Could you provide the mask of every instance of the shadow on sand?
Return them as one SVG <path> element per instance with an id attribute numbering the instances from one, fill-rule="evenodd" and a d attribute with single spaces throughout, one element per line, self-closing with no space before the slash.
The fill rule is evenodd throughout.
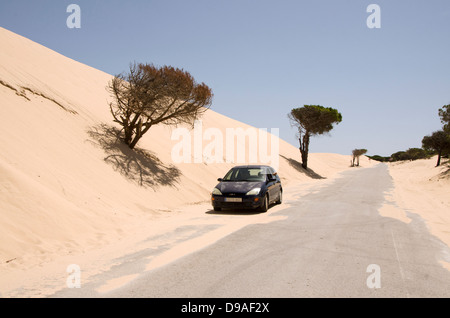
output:
<path id="1" fill-rule="evenodd" d="M 212 209 L 209 210 L 205 212 L 206 214 L 217 215 L 235 215 L 239 216 L 246 215 L 255 215 L 264 213 L 257 210 L 249 209 L 227 209 L 220 211 L 215 211 Z"/>
<path id="2" fill-rule="evenodd" d="M 292 159 L 293 158 L 288 158 L 280 154 L 280 157 L 284 159 L 288 162 L 290 166 L 294 168 L 298 171 L 314 179 L 327 179 L 316 173 L 311 169 L 310 168 L 306 169 L 304 169 L 301 163 L 296 160 Z"/>
<path id="3" fill-rule="evenodd" d="M 158 159 L 158 157 L 144 149 L 136 148 L 132 150 L 121 140 L 121 131 L 114 127 L 105 124 L 101 124 L 90 128 L 87 132 L 90 138 L 89 142 L 103 149 L 107 155 L 104 159 L 106 163 L 110 164 L 115 170 L 131 181 L 141 186 L 154 188 L 158 186 L 176 186 L 181 174 L 180 170 L 172 165 L 167 165 Z"/>
<path id="4" fill-rule="evenodd" d="M 205 212 L 206 214 L 217 215 L 252 215 L 263 214 L 269 212 L 271 208 L 277 205 L 276 203 L 271 203 L 267 212 L 262 212 L 257 209 L 253 209 L 247 208 L 248 209 L 243 208 L 239 209 L 240 208 L 231 208 L 223 209 L 220 211 L 214 211 L 213 209 L 209 209 L 209 210 Z"/>
<path id="5" fill-rule="evenodd" d="M 437 176 L 439 180 L 440 179 L 450 179 L 450 161 L 448 161 L 444 164 L 446 164 L 447 168 L 448 169 L 442 172 Z"/>

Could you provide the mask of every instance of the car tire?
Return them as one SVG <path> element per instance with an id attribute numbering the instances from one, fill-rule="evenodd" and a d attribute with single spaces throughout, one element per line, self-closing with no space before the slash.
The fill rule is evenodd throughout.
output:
<path id="1" fill-rule="evenodd" d="M 214 209 L 213 207 L 214 211 L 222 211 L 222 208 L 218 207 L 214 207 Z"/>
<path id="2" fill-rule="evenodd" d="M 259 210 L 261 212 L 267 212 L 267 211 L 269 207 L 269 201 L 268 194 L 266 194 L 264 198 L 264 199 L 263 203 Z"/>
<path id="3" fill-rule="evenodd" d="M 280 191 L 278 201 L 277 199 L 276 204 L 281 204 L 282 202 L 282 191 Z"/>

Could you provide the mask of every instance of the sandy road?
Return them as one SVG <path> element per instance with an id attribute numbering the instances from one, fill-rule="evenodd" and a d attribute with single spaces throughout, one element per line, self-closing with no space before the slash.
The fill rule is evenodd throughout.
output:
<path id="1" fill-rule="evenodd" d="M 386 165 L 381 164 L 372 168 L 348 170 L 332 181 L 311 188 L 308 194 L 287 202 L 288 208 L 267 212 L 282 217 L 273 222 L 249 225 L 196 252 L 187 255 L 162 267 L 144 273 L 120 288 L 102 294 L 93 292 L 85 288 L 78 291 L 68 290 L 54 296 L 61 297 L 265 297 L 450 297 L 450 272 L 439 263 L 449 252 L 449 248 L 430 233 L 418 215 L 405 211 L 412 222 L 407 224 L 397 219 L 381 216 L 378 210 L 386 203 L 385 195 L 394 187 Z"/>

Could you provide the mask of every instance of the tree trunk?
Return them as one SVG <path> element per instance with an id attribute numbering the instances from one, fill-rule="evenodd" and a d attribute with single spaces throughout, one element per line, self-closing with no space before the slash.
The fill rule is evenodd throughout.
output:
<path id="1" fill-rule="evenodd" d="M 128 145 L 130 149 L 134 149 L 136 145 L 140 138 L 140 136 L 136 135 L 131 143 L 129 144 Z"/>
<path id="2" fill-rule="evenodd" d="M 124 141 L 126 145 L 130 146 L 130 145 L 132 141 L 132 137 L 133 131 L 131 127 L 127 126 L 125 127 L 124 128 L 124 132 L 125 136 L 124 137 Z"/>
<path id="3" fill-rule="evenodd" d="M 142 123 L 140 119 L 137 125 L 136 124 L 135 131 L 136 129 L 135 135 L 132 142 L 129 144 L 129 148 L 133 150 L 139 140 L 142 136 Z"/>
<path id="4" fill-rule="evenodd" d="M 302 167 L 305 169 L 307 169 L 308 158 L 309 144 L 310 137 L 309 133 L 305 133 L 303 137 L 304 138 L 299 138 L 300 147 L 300 151 L 302 159 Z"/>
<path id="5" fill-rule="evenodd" d="M 442 150 L 440 149 L 438 154 L 438 158 L 436 167 L 440 166 L 441 157 L 442 153 Z"/>
<path id="6" fill-rule="evenodd" d="M 136 131 L 134 139 L 131 142 L 131 136 L 130 139 L 130 143 L 127 143 L 130 149 L 134 149 L 137 143 L 147 131 L 151 128 L 152 124 L 148 123 L 146 124 L 142 124 L 142 123 L 140 120 L 136 127 Z"/>

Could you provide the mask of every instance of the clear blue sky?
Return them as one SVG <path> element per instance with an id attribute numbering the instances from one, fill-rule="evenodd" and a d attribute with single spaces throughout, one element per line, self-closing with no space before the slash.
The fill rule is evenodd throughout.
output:
<path id="1" fill-rule="evenodd" d="M 311 140 L 310 151 L 349 154 L 353 148 L 367 148 L 370 154 L 390 155 L 394 152 L 412 147 L 420 147 L 423 136 L 441 128 L 437 110 L 450 102 L 450 0 L 306 0 L 154 0 L 70 0 L 8 1 L 0 0 L 0 26 L 26 37 L 73 59 L 114 75 L 126 71 L 132 61 L 175 66 L 189 71 L 197 81 L 206 83 L 214 92 L 213 110 L 230 117 L 260 128 L 279 128 L 281 138 L 297 146 L 296 131 L 290 125 L 287 116 L 291 109 L 308 104 L 337 108 L 343 114 L 343 121 L 327 136 L 317 137 Z M 81 29 L 69 29 L 66 24 L 67 6 L 73 2 L 81 7 Z M 381 11 L 381 29 L 369 29 L 366 24 L 368 4 L 379 4 Z"/>

